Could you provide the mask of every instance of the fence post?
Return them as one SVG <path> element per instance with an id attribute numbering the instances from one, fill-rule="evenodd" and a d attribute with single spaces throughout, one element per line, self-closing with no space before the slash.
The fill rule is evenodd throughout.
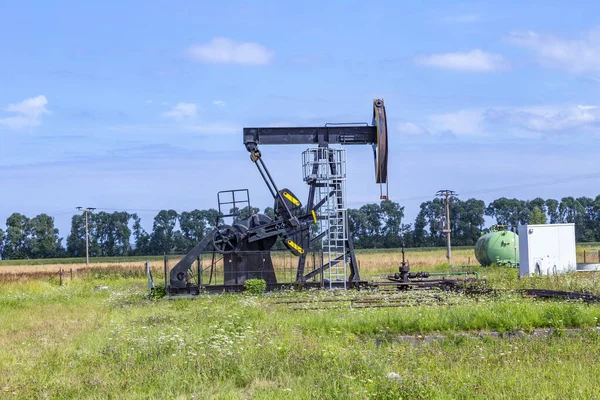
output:
<path id="1" fill-rule="evenodd" d="M 151 272 L 150 263 L 151 262 L 147 261 L 145 263 L 146 271 L 148 282 L 148 296 L 150 297 L 152 294 L 152 290 L 156 289 L 155 288 L 155 286 Z"/>
<path id="2" fill-rule="evenodd" d="M 164 255 L 164 274 L 165 290 L 167 290 L 168 286 L 168 278 L 167 274 L 168 266 L 168 257 L 165 253 Z"/>
<path id="3" fill-rule="evenodd" d="M 61 267 L 59 270 L 59 286 L 62 286 L 63 276 L 63 271 Z"/>
<path id="4" fill-rule="evenodd" d="M 74 269 L 70 268 L 70 278 L 71 282 L 73 278 L 73 270 Z"/>
<path id="5" fill-rule="evenodd" d="M 202 286 L 203 282 L 202 281 L 202 275 L 203 271 L 201 263 L 201 258 L 199 255 L 197 259 L 198 265 L 198 281 L 199 291 Z"/>

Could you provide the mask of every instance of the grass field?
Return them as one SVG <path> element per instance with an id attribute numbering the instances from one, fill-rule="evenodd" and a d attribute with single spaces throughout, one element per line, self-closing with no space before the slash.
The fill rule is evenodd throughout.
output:
<path id="1" fill-rule="evenodd" d="M 93 273 L 78 275 L 59 286 L 56 278 L 0 281 L 0 398 L 71 398 L 282 399 L 397 399 L 442 398 L 446 399 L 535 398 L 596 398 L 600 381 L 597 365 L 600 359 L 600 305 L 571 301 L 541 301 L 510 293 L 473 297 L 458 293 L 434 291 L 284 291 L 255 296 L 241 294 L 203 295 L 195 299 L 167 300 L 147 297 L 142 259 L 126 263 L 106 262 Z M 574 274 L 557 277 L 517 278 L 517 269 L 475 267 L 473 258 L 470 266 L 493 287 L 507 289 L 534 287 L 600 292 L 600 278 L 593 274 Z M 372 277 L 397 270 L 399 252 L 359 253 L 362 275 Z M 437 271 L 448 269 L 443 250 L 406 253 L 414 269 Z M 467 260 L 473 254 L 467 249 L 454 251 L 455 260 Z M 504 332 L 506 337 L 477 335 L 482 332 Z M 374 300 L 383 301 L 386 307 L 366 308 Z M 158 273 L 162 267 L 160 260 L 155 260 Z M 540 336 L 538 329 L 553 331 Z M 19 270 L 41 266 L 20 266 Z M 132 268 L 139 273 L 127 273 Z"/>

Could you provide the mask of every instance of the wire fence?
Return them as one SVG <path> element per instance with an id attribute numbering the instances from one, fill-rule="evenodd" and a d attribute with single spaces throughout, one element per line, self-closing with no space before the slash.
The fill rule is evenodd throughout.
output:
<path id="1" fill-rule="evenodd" d="M 300 258 L 282 249 L 281 251 L 244 251 L 227 254 L 208 252 L 202 253 L 196 260 L 189 270 L 188 282 L 197 285 L 233 285 L 242 284 L 247 279 L 263 279 L 268 283 L 291 283 L 296 282 Z M 319 270 L 323 264 L 323 257 L 320 251 L 305 253 L 303 275 Z M 164 273 L 168 275 L 170 270 L 176 265 L 179 260 L 171 260 L 165 256 Z M 314 274 L 308 281 L 321 282 L 323 277 L 327 278 L 327 272 Z"/>
<path id="2" fill-rule="evenodd" d="M 587 249 L 583 251 L 583 261 L 585 264 L 600 263 L 600 250 L 596 249 Z"/>
<path id="3" fill-rule="evenodd" d="M 256 278 L 263 279 L 267 281 L 274 280 L 279 283 L 291 283 L 296 281 L 299 257 L 295 256 L 286 250 L 281 251 L 247 252 L 252 253 L 252 257 L 246 264 L 242 265 L 238 262 L 241 257 L 250 255 L 241 252 L 230 255 L 226 255 L 209 252 L 202 253 L 190 269 L 188 279 L 192 284 L 204 285 L 242 284 L 245 279 Z M 181 255 L 164 256 L 162 260 L 153 259 L 145 261 L 137 261 L 120 265 L 116 263 L 107 263 L 103 265 L 90 264 L 89 266 L 57 267 L 52 266 L 29 270 L 27 266 L 12 270 L 0 271 L 0 283 L 21 282 L 31 280 L 45 280 L 61 285 L 73 280 L 83 278 L 91 279 L 146 278 L 150 269 L 154 282 L 158 283 L 165 282 L 165 277 L 169 276 L 170 270 L 181 260 Z M 317 251 L 305 253 L 304 274 L 310 273 L 318 269 L 323 265 L 322 254 Z M 324 275 L 327 279 L 327 271 L 322 274 L 317 274 L 308 281 L 321 282 Z"/>
<path id="4" fill-rule="evenodd" d="M 44 280 L 54 282 L 59 285 L 62 285 L 69 281 L 79 278 L 101 279 L 106 278 L 110 279 L 119 278 L 142 278 L 146 276 L 145 268 L 141 262 L 139 267 L 121 267 L 117 265 L 109 267 L 103 267 L 59 268 L 54 270 L 34 271 L 26 271 L 22 270 L 16 271 L 6 271 L 0 272 L 0 283 L 21 282 L 31 280 Z M 160 273 L 163 270 L 158 267 L 153 268 Z M 159 277 L 162 278 L 162 273 Z"/>

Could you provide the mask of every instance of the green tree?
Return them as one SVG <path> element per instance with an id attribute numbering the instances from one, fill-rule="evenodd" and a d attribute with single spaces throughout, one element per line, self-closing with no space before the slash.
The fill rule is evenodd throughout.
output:
<path id="1" fill-rule="evenodd" d="M 235 214 L 234 218 L 233 219 L 233 223 L 236 223 L 240 221 L 244 220 L 248 218 L 252 215 L 260 212 L 260 209 L 255 207 L 247 206 L 241 209 L 240 209 L 236 207 L 230 209 L 229 214 Z"/>
<path id="2" fill-rule="evenodd" d="M 0 231 L 0 259 L 3 259 L 3 255 L 5 234 L 3 230 L 1 228 Z"/>
<path id="3" fill-rule="evenodd" d="M 599 238 L 600 224 L 600 216 L 599 209 L 600 203 L 598 203 L 599 197 L 595 199 L 587 197 L 580 197 L 575 200 L 581 205 L 583 210 L 578 217 L 578 225 L 576 225 L 576 230 L 578 230 L 579 236 L 579 241 L 586 242 L 591 242 L 595 241 Z"/>
<path id="4" fill-rule="evenodd" d="M 583 214 L 586 212 L 584 208 L 579 201 L 572 197 L 565 197 L 561 199 L 559 206 L 559 212 L 561 217 L 561 221 L 567 223 L 574 223 L 581 222 Z"/>
<path id="5" fill-rule="evenodd" d="M 402 224 L 401 227 L 401 240 L 400 247 L 402 244 L 403 241 L 406 247 L 415 247 L 414 241 L 414 237 L 411 224 Z"/>
<path id="6" fill-rule="evenodd" d="M 71 219 L 71 229 L 66 241 L 67 247 L 67 254 L 71 257 L 85 257 L 85 216 L 82 214 L 74 214 Z"/>
<path id="7" fill-rule="evenodd" d="M 547 214 L 549 218 L 549 223 L 554 224 L 562 222 L 561 219 L 559 209 L 559 203 L 557 200 L 553 199 L 548 199 L 545 201 L 546 211 L 547 209 Z"/>
<path id="8" fill-rule="evenodd" d="M 410 225 L 403 224 L 402 220 L 404 217 L 404 208 L 397 203 L 387 200 L 383 200 L 378 204 L 374 203 L 366 204 L 357 209 L 348 209 L 347 213 L 348 219 L 348 227 L 356 248 L 382 248 L 399 247 L 410 229 Z"/>
<path id="9" fill-rule="evenodd" d="M 121 256 L 129 254 L 131 247 L 130 241 L 132 232 L 129 226 L 130 219 L 132 218 L 132 215 L 126 212 L 114 212 L 110 217 L 110 247 L 107 251 L 107 255 L 116 256 Z"/>
<path id="10" fill-rule="evenodd" d="M 530 211 L 527 201 L 516 199 L 517 198 L 509 199 L 504 197 L 495 200 L 486 207 L 485 214 L 496 218 L 496 222 L 501 225 L 506 225 L 514 229 L 520 224 L 524 224 L 528 222 Z"/>
<path id="11" fill-rule="evenodd" d="M 353 237 L 357 248 L 379 248 L 384 247 L 382 231 L 384 225 L 383 218 L 383 212 L 380 205 L 374 203 L 362 205 L 357 211 L 348 213 L 349 223 L 349 229 L 356 229 Z"/>
<path id="12" fill-rule="evenodd" d="M 452 243 L 459 246 L 473 246 L 481 235 L 484 223 L 484 216 L 485 206 L 484 202 L 473 198 L 463 201 L 458 198 L 453 198 L 450 204 L 450 223 L 452 235 Z"/>
<path id="13" fill-rule="evenodd" d="M 24 259 L 29 258 L 31 245 L 30 235 L 29 228 L 30 230 L 29 218 L 19 213 L 13 213 L 8 218 L 6 222 L 6 230 L 3 253 L 3 259 Z"/>
<path id="14" fill-rule="evenodd" d="M 594 240 L 592 241 L 599 242 L 600 242 L 600 195 L 599 195 L 594 199 L 593 206 L 593 225 L 595 233 Z"/>
<path id="15" fill-rule="evenodd" d="M 579 200 L 572 197 L 565 197 L 561 199 L 559 206 L 559 211 L 561 218 L 561 222 L 568 223 L 575 223 L 575 236 L 577 241 L 583 241 L 587 240 L 583 232 L 585 217 L 585 208 L 579 201 Z"/>
<path id="16" fill-rule="evenodd" d="M 206 229 L 206 233 L 207 233 L 215 229 L 216 227 L 224 222 L 223 218 L 223 214 L 217 210 L 212 208 L 202 211 L 205 217 L 206 223 L 207 224 Z"/>
<path id="17" fill-rule="evenodd" d="M 426 247 L 428 244 L 428 237 L 426 229 L 427 225 L 426 215 L 424 203 L 420 205 L 420 210 L 415 220 L 413 234 L 413 245 L 416 247 Z"/>
<path id="18" fill-rule="evenodd" d="M 397 203 L 390 200 L 382 200 L 380 204 L 381 216 L 383 226 L 381 231 L 382 237 L 383 235 L 382 242 L 383 247 L 390 248 L 400 247 L 402 242 L 403 227 L 402 220 L 404 217 L 404 208 Z"/>
<path id="19" fill-rule="evenodd" d="M 89 228 L 90 256 L 116 256 L 125 255 L 130 253 L 130 247 L 131 230 L 129 226 L 129 222 L 132 216 L 126 212 L 117 212 L 109 213 L 101 211 L 97 213 L 89 214 L 88 224 Z M 85 234 L 85 216 L 82 220 L 76 220 L 83 225 L 83 229 L 78 225 L 75 236 L 80 235 L 82 230 Z"/>
<path id="20" fill-rule="evenodd" d="M 150 242 L 150 246 L 152 254 L 164 254 L 171 253 L 175 248 L 175 238 L 174 234 L 178 218 L 178 213 L 174 210 L 162 210 L 154 217 L 153 230 Z"/>
<path id="21" fill-rule="evenodd" d="M 137 255 L 144 255 L 151 254 L 151 250 L 150 245 L 151 235 L 146 232 L 143 228 L 141 224 L 141 220 L 137 214 L 132 214 L 131 218 L 133 221 L 133 235 L 135 243 L 135 248 L 131 252 L 132 254 Z"/>
<path id="22" fill-rule="evenodd" d="M 179 222 L 180 232 L 175 232 L 175 240 L 177 249 L 180 251 L 186 252 L 190 250 L 206 235 L 215 227 L 215 224 L 219 218 L 218 212 L 212 208 L 208 210 L 194 210 L 190 212 L 182 212 L 179 216 Z"/>
<path id="23" fill-rule="evenodd" d="M 528 209 L 529 208 L 532 212 L 535 207 L 538 207 L 542 213 L 546 214 L 547 212 L 547 204 L 545 200 L 539 197 L 534 199 L 527 202 Z"/>
<path id="24" fill-rule="evenodd" d="M 365 229 L 366 221 L 365 215 L 358 209 L 353 209 L 351 208 L 347 210 L 348 222 L 348 226 L 349 234 L 352 235 L 353 240 L 355 248 L 363 248 L 363 244 L 360 239 L 363 237 Z"/>
<path id="25" fill-rule="evenodd" d="M 185 241 L 184 249 L 190 249 L 206 235 L 207 223 L 206 217 L 202 211 L 196 209 L 190 212 L 182 212 L 179 216 L 179 224 L 182 236 Z"/>
<path id="26" fill-rule="evenodd" d="M 444 236 L 442 232 L 443 226 L 444 225 L 443 218 L 445 214 L 445 208 L 442 202 L 439 198 L 435 198 L 434 200 L 428 201 L 421 204 L 421 211 L 425 219 L 426 225 L 428 228 L 426 246 L 444 246 Z"/>
<path id="27" fill-rule="evenodd" d="M 61 244 L 62 240 L 59 236 L 59 231 L 54 226 L 54 219 L 46 214 L 41 214 L 28 221 L 28 231 L 31 236 L 29 239 L 29 251 L 28 258 L 52 258 L 61 256 L 63 253 L 63 249 Z"/>
<path id="28" fill-rule="evenodd" d="M 531 212 L 530 215 L 529 220 L 529 224 L 546 224 L 546 216 L 538 206 L 535 206 Z"/>

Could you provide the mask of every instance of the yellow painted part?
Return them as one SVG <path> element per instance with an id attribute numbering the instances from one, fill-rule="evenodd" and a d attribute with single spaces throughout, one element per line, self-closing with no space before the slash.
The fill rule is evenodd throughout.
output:
<path id="1" fill-rule="evenodd" d="M 317 223 L 317 218 L 316 214 L 314 210 L 311 210 L 313 218 L 315 223 Z"/>
<path id="2" fill-rule="evenodd" d="M 305 253 L 304 252 L 303 248 L 302 248 L 294 242 L 293 241 L 288 239 L 287 242 L 290 246 L 296 250 L 301 254 Z"/>
<path id="3" fill-rule="evenodd" d="M 288 192 L 284 191 L 283 193 L 284 197 L 288 199 L 290 201 L 295 205 L 298 206 L 300 205 L 300 201 L 294 197 Z"/>

